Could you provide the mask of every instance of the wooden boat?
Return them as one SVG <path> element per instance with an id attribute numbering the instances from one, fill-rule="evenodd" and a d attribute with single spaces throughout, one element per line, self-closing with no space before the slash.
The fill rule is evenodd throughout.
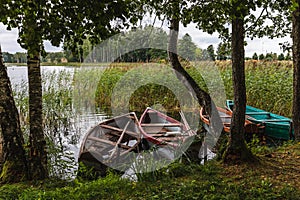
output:
<path id="1" fill-rule="evenodd" d="M 188 139 L 196 135 L 196 133 L 192 130 L 191 130 L 183 114 L 181 112 L 181 117 L 184 123 L 182 123 L 152 108 L 147 107 L 141 116 L 139 121 L 141 129 L 141 132 L 144 138 L 149 142 L 150 142 L 150 146 L 155 145 L 163 146 L 167 145 L 171 147 L 178 147 L 186 142 L 191 140 Z"/>
<path id="2" fill-rule="evenodd" d="M 220 117 L 223 124 L 223 130 L 228 133 L 230 133 L 230 129 L 232 116 L 232 111 L 228 109 L 224 109 L 220 107 L 217 107 L 218 112 Z M 253 134 L 259 134 L 260 139 L 262 140 L 261 129 L 264 128 L 257 125 L 246 119 L 245 120 L 245 124 L 244 124 L 246 136 L 246 140 L 248 141 L 249 139 L 250 141 L 253 136 Z M 203 108 L 201 108 L 200 111 L 200 118 L 204 123 L 207 127 L 208 126 L 210 125 L 210 121 Z"/>
<path id="3" fill-rule="evenodd" d="M 265 135 L 274 138 L 284 140 L 289 140 L 294 138 L 294 136 L 292 128 L 292 120 L 289 118 L 282 116 L 260 109 L 250 106 L 246 105 L 246 118 L 250 121 L 256 124 L 260 124 L 264 126 L 265 127 L 264 131 Z M 231 100 L 226 100 L 226 105 L 229 109 L 233 109 L 234 102 Z"/>
<path id="4" fill-rule="evenodd" d="M 228 110 L 222 109 L 224 108 L 217 107 L 218 112 L 224 127 L 224 131 L 229 133 L 230 132 L 230 128 L 231 122 L 232 112 Z M 210 123 L 210 122 L 208 117 L 209 116 L 204 113 L 204 109 L 202 107 L 200 110 L 200 119 L 207 125 L 211 124 Z"/>
<path id="5" fill-rule="evenodd" d="M 93 167 L 95 171 L 97 171 L 100 176 L 105 176 L 107 168 L 112 168 L 118 171 L 124 171 L 132 162 L 135 157 L 135 152 L 139 152 L 139 145 L 141 138 L 141 133 L 136 116 L 134 112 L 126 114 L 107 120 L 103 121 L 89 131 L 85 136 L 82 142 L 79 155 L 79 161 L 84 163 L 86 166 Z"/>

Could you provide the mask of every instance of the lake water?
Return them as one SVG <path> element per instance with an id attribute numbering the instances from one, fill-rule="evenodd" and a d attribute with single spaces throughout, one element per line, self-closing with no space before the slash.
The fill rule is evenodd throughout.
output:
<path id="1" fill-rule="evenodd" d="M 8 75 L 10 78 L 12 85 L 16 84 L 20 84 L 22 82 L 26 82 L 28 81 L 27 68 L 26 66 L 8 66 L 7 69 Z M 68 67 L 62 66 L 42 66 L 41 69 L 41 73 L 59 71 L 68 71 L 73 72 L 75 68 L 71 66 L 66 66 Z"/>

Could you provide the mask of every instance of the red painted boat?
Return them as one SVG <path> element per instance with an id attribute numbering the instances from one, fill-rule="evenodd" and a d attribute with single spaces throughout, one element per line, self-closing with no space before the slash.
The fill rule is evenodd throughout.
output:
<path id="1" fill-rule="evenodd" d="M 160 146 L 169 145 L 173 147 L 177 147 L 188 141 L 188 139 L 196 135 L 196 133 L 192 130 L 190 128 L 183 114 L 181 112 L 181 118 L 182 116 L 183 123 L 176 120 L 152 108 L 147 107 L 141 116 L 139 123 L 141 128 L 141 132 L 144 138 L 152 145 L 158 145 Z"/>

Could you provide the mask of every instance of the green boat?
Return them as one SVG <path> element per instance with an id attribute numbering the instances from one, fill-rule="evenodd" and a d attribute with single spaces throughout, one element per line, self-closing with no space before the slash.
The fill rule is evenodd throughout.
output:
<path id="1" fill-rule="evenodd" d="M 284 140 L 289 140 L 294 139 L 294 135 L 292 127 L 292 120 L 289 118 L 282 116 L 263 110 L 250 106 L 246 105 L 246 118 L 254 123 L 259 124 L 263 126 L 265 126 L 264 133 L 266 136 L 277 139 Z M 234 101 L 230 100 L 226 100 L 226 105 L 229 110 L 233 110 Z"/>

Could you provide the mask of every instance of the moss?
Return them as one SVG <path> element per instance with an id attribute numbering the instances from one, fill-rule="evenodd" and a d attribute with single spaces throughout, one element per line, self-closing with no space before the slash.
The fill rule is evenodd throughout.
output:
<path id="1" fill-rule="evenodd" d="M 0 179 L 1 183 L 14 183 L 26 180 L 26 175 L 27 173 L 25 169 L 24 164 L 20 161 L 14 161 L 8 160 L 4 162 L 0 176 Z"/>

